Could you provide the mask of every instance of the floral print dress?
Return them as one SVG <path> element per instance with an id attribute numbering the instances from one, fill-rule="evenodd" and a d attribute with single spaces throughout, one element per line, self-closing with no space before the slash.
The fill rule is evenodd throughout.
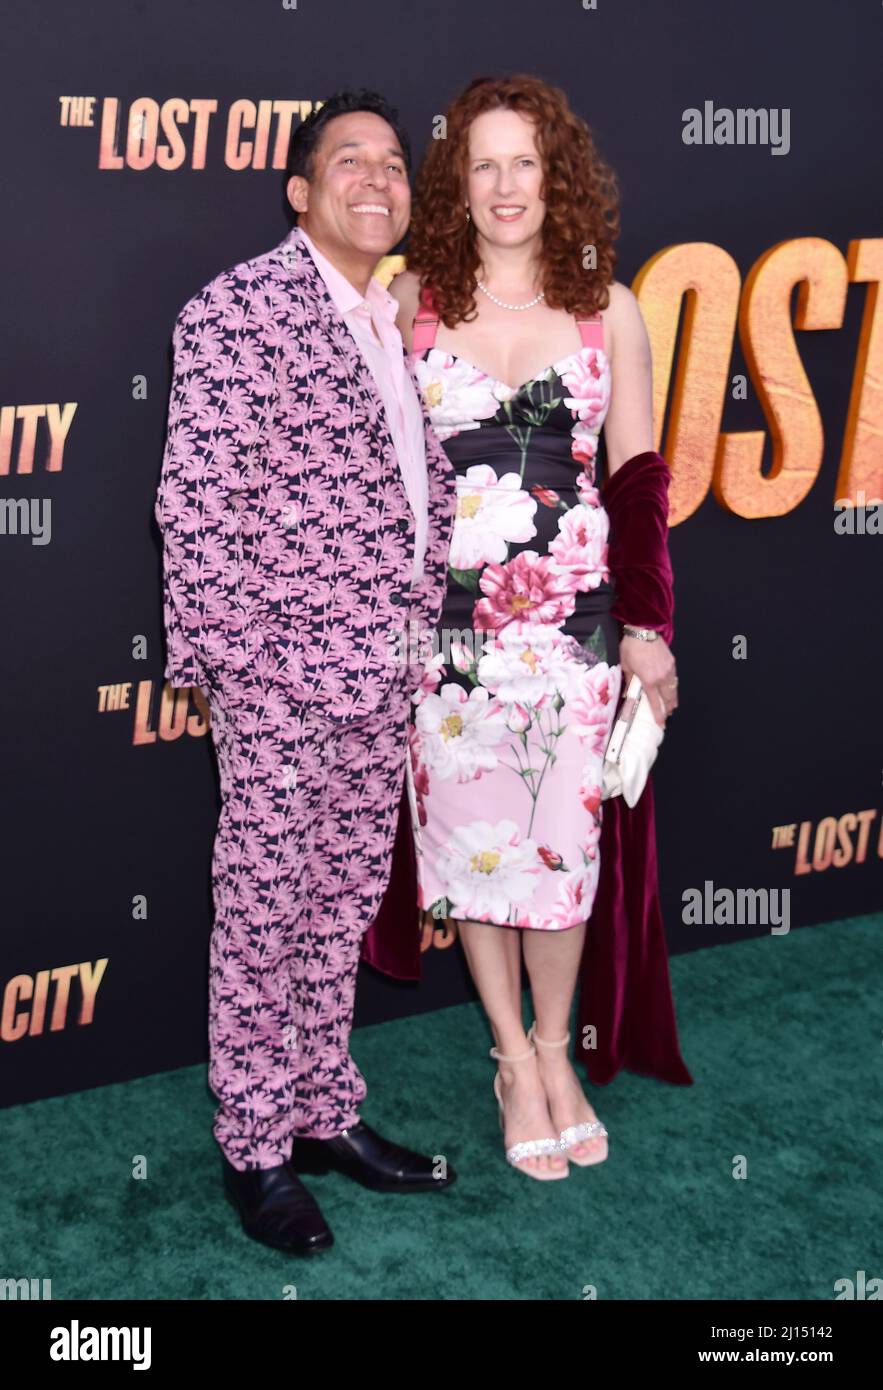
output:
<path id="1" fill-rule="evenodd" d="M 414 701 L 408 780 L 417 856 L 420 905 L 435 915 L 540 930 L 563 930 L 589 918 L 598 882 L 603 758 L 619 697 L 618 627 L 610 612 L 614 597 L 607 562 L 608 519 L 594 478 L 598 439 L 610 400 L 610 366 L 603 348 L 603 324 L 599 319 L 580 322 L 583 347 L 513 390 L 461 358 L 431 346 L 411 359 L 433 425 L 456 470 L 458 496 L 444 608 Z"/>

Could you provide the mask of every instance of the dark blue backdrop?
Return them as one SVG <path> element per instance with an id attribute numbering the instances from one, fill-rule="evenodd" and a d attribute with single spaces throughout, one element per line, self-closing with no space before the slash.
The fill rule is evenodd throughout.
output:
<path id="1" fill-rule="evenodd" d="M 6 62 L 1 94 L 7 200 L 0 231 L 4 274 L 2 405 L 78 402 L 59 471 L 45 471 L 46 420 L 39 420 L 33 473 L 15 471 L 22 423 L 15 425 L 11 472 L 0 480 L 4 497 L 51 499 L 51 544 L 0 534 L 4 600 L 3 895 L 0 990 L 14 977 L 108 958 L 91 1024 L 79 1026 L 76 981 L 62 1027 L 0 1042 L 2 1101 L 7 1104 L 194 1062 L 205 1056 L 205 980 L 217 780 L 208 737 L 137 742 L 133 710 L 100 713 L 99 687 L 150 682 L 151 727 L 155 728 L 162 664 L 158 537 L 151 516 L 163 442 L 171 325 L 180 306 L 220 269 L 275 245 L 286 232 L 279 172 L 226 167 L 222 132 L 233 100 L 320 100 L 345 84 L 377 87 L 401 107 L 418 159 L 446 102 L 475 75 L 529 70 L 564 88 L 621 179 L 623 227 L 618 278 L 626 282 L 662 246 L 710 241 L 733 255 L 744 277 L 760 254 L 784 239 L 819 235 L 845 252 L 851 239 L 883 236 L 876 141 L 880 127 L 879 64 L 883 8 L 744 0 L 736 6 L 688 0 L 672 5 L 607 0 L 587 11 L 579 0 L 446 0 L 442 6 L 302 0 L 296 9 L 223 0 L 95 0 L 87 6 L 11 6 L 4 17 Z M 866 862 L 795 877 L 793 851 L 771 849 L 771 827 L 881 806 L 879 578 L 883 538 L 835 536 L 832 504 L 866 286 L 851 286 L 842 329 L 797 335 L 826 429 L 825 463 L 806 501 L 784 518 L 747 521 L 724 512 L 712 496 L 672 534 L 681 704 L 655 775 L 663 899 L 672 951 L 727 941 L 752 930 L 683 925 L 680 895 L 694 886 L 791 888 L 794 927 L 871 910 L 880 905 L 879 808 Z M 62 125 L 62 96 L 118 98 L 124 114 L 136 97 L 216 99 L 203 169 L 99 169 L 99 128 Z M 790 108 L 790 153 L 778 158 L 762 147 L 684 146 L 681 112 L 709 99 L 719 106 Z M 356 1023 L 440 1006 L 468 996 L 459 947 L 426 952 L 420 991 L 363 971 Z M 724 430 L 768 429 L 753 386 L 746 401 L 726 401 Z M 749 660 L 732 660 L 732 636 L 748 635 Z M 730 374 L 746 370 L 736 342 Z M 137 635 L 147 638 L 144 660 L 132 652 Z M 142 894 L 147 917 L 132 916 Z"/>

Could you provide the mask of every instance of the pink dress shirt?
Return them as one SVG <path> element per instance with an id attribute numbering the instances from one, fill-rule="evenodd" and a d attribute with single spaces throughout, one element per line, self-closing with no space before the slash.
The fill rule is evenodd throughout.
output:
<path id="1" fill-rule="evenodd" d="M 428 494 L 423 413 L 413 380 L 405 365 L 402 338 L 395 321 L 399 305 L 372 274 L 365 296 L 322 254 L 303 228 L 298 226 L 297 231 L 313 258 L 331 297 L 358 345 L 377 385 L 385 409 L 405 488 L 415 519 L 415 540 L 412 573 L 412 582 L 422 577 L 428 525 Z"/>

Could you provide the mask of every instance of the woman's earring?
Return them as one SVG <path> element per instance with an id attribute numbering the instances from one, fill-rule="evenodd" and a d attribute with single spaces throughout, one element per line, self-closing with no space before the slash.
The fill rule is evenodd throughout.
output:
<path id="1" fill-rule="evenodd" d="M 471 217 L 468 205 L 466 205 L 466 220 L 469 224 Z"/>

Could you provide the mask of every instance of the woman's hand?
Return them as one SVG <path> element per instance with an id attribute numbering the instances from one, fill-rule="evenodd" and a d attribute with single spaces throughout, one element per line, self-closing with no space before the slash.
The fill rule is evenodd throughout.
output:
<path id="1" fill-rule="evenodd" d="M 664 639 L 660 636 L 654 641 L 645 641 L 625 635 L 620 639 L 619 656 L 623 678 L 622 689 L 625 694 L 632 674 L 638 675 L 657 723 L 664 727 L 667 717 L 678 705 L 676 665 L 671 651 Z"/>

